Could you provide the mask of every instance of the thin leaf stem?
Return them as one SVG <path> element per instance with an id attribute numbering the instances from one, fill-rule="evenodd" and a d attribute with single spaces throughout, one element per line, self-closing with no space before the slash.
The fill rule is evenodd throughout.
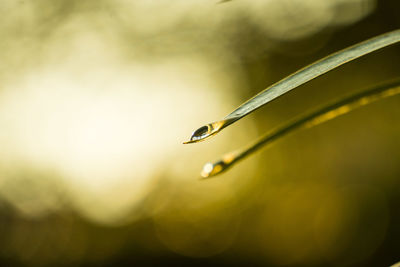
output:
<path id="1" fill-rule="evenodd" d="M 344 64 L 351 61 L 380 49 L 391 45 L 400 42 L 400 29 L 383 34 L 360 43 L 330 55 L 290 75 L 269 87 L 244 103 L 222 120 L 201 127 L 192 134 L 190 141 L 185 143 L 195 143 L 203 140 L 217 133 L 223 129 L 264 105 L 288 92 L 293 89 Z M 220 127 L 213 127 L 213 125 L 217 125 Z"/>
<path id="2" fill-rule="evenodd" d="M 248 146 L 243 149 L 225 154 L 222 158 L 214 163 L 207 163 L 204 167 L 201 173 L 202 177 L 207 178 L 221 173 L 242 159 L 243 159 L 257 151 L 265 145 L 270 144 L 283 137 L 300 129 L 309 128 L 313 127 L 325 122 L 333 119 L 350 112 L 358 108 L 385 98 L 400 94 L 400 81 L 396 81 L 386 85 L 381 86 L 344 98 L 333 103 L 299 117 L 280 127 L 268 133 L 259 139 L 254 143 Z"/>

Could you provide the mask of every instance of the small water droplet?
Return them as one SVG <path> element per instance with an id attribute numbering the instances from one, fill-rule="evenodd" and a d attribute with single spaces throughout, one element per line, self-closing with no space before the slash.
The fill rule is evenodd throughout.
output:
<path id="1" fill-rule="evenodd" d="M 191 137 L 189 141 L 183 143 L 185 144 L 194 143 L 202 141 L 211 136 L 217 133 L 227 126 L 235 121 L 237 119 L 227 119 L 215 122 L 203 126 L 193 132 Z"/>
<path id="2" fill-rule="evenodd" d="M 221 173 L 228 169 L 234 162 L 238 160 L 241 154 L 236 152 L 232 152 L 223 156 L 222 159 L 214 163 L 206 163 L 203 168 L 201 172 L 201 176 L 204 178 L 207 178 Z"/>
<path id="3" fill-rule="evenodd" d="M 226 169 L 226 165 L 225 162 L 221 161 L 219 161 L 215 163 L 207 163 L 205 164 L 201 173 L 201 175 L 203 178 L 207 178 L 218 174 Z"/>
<path id="4" fill-rule="evenodd" d="M 194 132 L 193 133 L 190 140 L 193 141 L 199 140 L 205 138 L 208 133 L 211 132 L 210 125 L 206 125 L 198 129 Z"/>

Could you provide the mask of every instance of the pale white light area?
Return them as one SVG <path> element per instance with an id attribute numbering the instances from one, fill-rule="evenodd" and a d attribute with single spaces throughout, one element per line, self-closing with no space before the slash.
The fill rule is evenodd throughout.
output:
<path id="1" fill-rule="evenodd" d="M 0 95 L 0 143 L 2 148 L 0 152 L 1 161 L 11 167 L 24 164 L 41 169 L 50 169 L 58 173 L 67 189 L 68 199 L 83 215 L 99 222 L 108 223 L 114 222 L 133 212 L 134 208 L 148 195 L 155 182 L 155 175 L 171 161 L 173 156 L 183 148 L 182 142 L 190 133 L 188 121 L 199 122 L 201 116 L 213 117 L 230 99 L 224 98 L 224 105 L 219 104 L 222 100 L 223 77 L 218 78 L 208 73 L 206 61 L 195 56 L 151 63 L 126 63 L 113 52 L 113 46 L 92 32 L 79 31 L 67 43 L 68 53 L 59 54 L 59 46 L 48 52 L 55 55 L 51 64 L 33 70 L 13 83 L 8 84 Z M 206 100 L 209 104 L 204 108 Z"/>

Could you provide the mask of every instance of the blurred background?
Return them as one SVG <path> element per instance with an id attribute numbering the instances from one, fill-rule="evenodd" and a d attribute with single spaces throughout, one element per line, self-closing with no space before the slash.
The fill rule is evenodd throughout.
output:
<path id="1" fill-rule="evenodd" d="M 215 179 L 199 180 L 202 165 L 246 144 L 292 117 L 341 97 L 399 77 L 400 46 L 396 45 L 374 53 L 344 66 L 293 91 L 231 126 L 209 141 L 195 145 L 182 145 L 199 126 L 222 118 L 251 96 L 300 68 L 333 52 L 374 36 L 400 27 L 400 2 L 395 0 L 200 0 L 107 0 L 89 1 L 67 0 L 1 0 L 0 8 L 0 266 L 71 265 L 196 266 L 388 266 L 400 260 L 400 97 L 392 97 L 362 108 L 318 127 L 298 132 L 261 151 Z"/>

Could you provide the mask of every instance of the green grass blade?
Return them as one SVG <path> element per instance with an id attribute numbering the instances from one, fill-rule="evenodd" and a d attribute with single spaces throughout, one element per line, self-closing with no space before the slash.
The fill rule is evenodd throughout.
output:
<path id="1" fill-rule="evenodd" d="M 309 128 L 313 127 L 347 113 L 352 111 L 358 108 L 385 98 L 400 94 L 400 80 L 386 85 L 375 88 L 347 97 L 309 113 L 299 117 L 263 136 L 259 140 L 243 149 L 225 154 L 222 158 L 214 163 L 207 163 L 204 167 L 201 173 L 202 177 L 207 178 L 221 173 L 242 159 L 249 156 L 264 146 L 270 144 L 283 137 L 300 129 Z"/>
<path id="2" fill-rule="evenodd" d="M 219 132 L 224 128 L 240 119 L 264 105 L 293 89 L 344 64 L 351 61 L 380 49 L 396 43 L 400 41 L 400 29 L 383 34 L 342 50 L 326 57 L 294 73 L 264 90 L 240 106 L 222 120 L 202 126 L 192 134 L 190 141 L 185 143 L 193 143 L 201 141 Z M 217 125 L 220 127 L 213 127 L 213 125 Z"/>

